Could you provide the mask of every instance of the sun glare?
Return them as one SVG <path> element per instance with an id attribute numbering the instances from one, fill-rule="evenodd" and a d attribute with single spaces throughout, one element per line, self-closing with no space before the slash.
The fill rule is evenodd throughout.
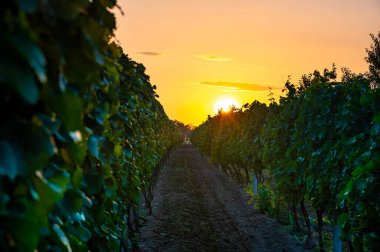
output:
<path id="1" fill-rule="evenodd" d="M 231 110 L 232 107 L 238 107 L 240 106 L 238 102 L 231 98 L 227 97 L 219 100 L 215 103 L 214 108 L 215 113 L 216 113 L 220 110 L 224 111 L 222 112 L 227 112 Z"/>

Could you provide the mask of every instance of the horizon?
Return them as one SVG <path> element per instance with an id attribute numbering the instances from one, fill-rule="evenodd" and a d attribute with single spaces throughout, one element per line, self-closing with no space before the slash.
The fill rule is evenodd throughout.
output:
<path id="1" fill-rule="evenodd" d="M 281 94 L 281 90 L 289 75 L 295 84 L 302 75 L 326 68 L 330 68 L 334 62 L 340 75 L 341 67 L 347 67 L 356 73 L 365 72 L 368 68 L 364 58 L 371 41 L 369 34 L 378 32 L 380 2 L 371 0 L 361 1 L 337 1 L 325 0 L 319 3 L 292 0 L 284 1 L 251 2 L 247 0 L 229 1 L 194 1 L 188 2 L 169 0 L 157 2 L 146 0 L 124 1 L 120 5 L 125 15 L 116 10 L 117 26 L 115 36 L 126 53 L 134 60 L 144 65 L 153 85 L 157 86 L 158 98 L 170 118 L 196 126 L 207 119 L 207 115 L 215 115 L 215 104 L 224 99 L 233 100 L 240 105 L 257 100 L 268 104 L 269 86 L 277 99 Z"/>

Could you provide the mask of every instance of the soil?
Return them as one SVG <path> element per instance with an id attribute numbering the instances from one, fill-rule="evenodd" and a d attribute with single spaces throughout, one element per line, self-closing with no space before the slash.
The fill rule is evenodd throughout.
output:
<path id="1" fill-rule="evenodd" d="M 297 243 L 292 236 L 285 231 L 273 220 L 262 214 L 247 203 L 249 199 L 243 189 L 234 183 L 223 173 L 208 163 L 196 150 L 191 144 L 184 144 L 172 153 L 167 163 L 161 171 L 154 190 L 153 215 L 147 217 L 146 225 L 141 229 L 140 251 L 306 251 L 301 244 Z"/>

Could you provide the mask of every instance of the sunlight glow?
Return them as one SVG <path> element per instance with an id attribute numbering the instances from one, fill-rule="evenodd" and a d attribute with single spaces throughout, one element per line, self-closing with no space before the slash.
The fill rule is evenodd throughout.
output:
<path id="1" fill-rule="evenodd" d="M 214 112 L 217 113 L 218 113 L 219 110 L 222 110 L 223 112 L 227 112 L 231 110 L 232 107 L 236 107 L 236 108 L 240 107 L 240 103 L 235 100 L 229 97 L 224 97 L 226 98 L 222 98 L 215 102 L 214 107 Z"/>
<path id="2" fill-rule="evenodd" d="M 276 100 L 285 95 L 281 90 L 289 74 L 295 85 L 303 75 L 318 70 L 329 69 L 334 61 L 337 68 L 346 67 L 356 73 L 368 71 L 368 65 L 364 58 L 371 41 L 369 34 L 379 32 L 380 16 L 380 0 L 316 1 L 302 1 L 292 0 L 286 1 L 272 0 L 264 1 L 242 0 L 237 1 L 213 0 L 180 1 L 176 0 L 155 1 L 149 0 L 117 1 L 124 14 L 117 8 L 113 8 L 117 23 L 114 39 L 133 60 L 143 64 L 152 84 L 156 85 L 160 101 L 169 117 L 185 123 L 197 126 L 221 106 L 214 103 L 224 97 L 230 97 L 238 101 L 240 105 L 257 101 L 268 104 L 268 86 L 271 86 Z"/>

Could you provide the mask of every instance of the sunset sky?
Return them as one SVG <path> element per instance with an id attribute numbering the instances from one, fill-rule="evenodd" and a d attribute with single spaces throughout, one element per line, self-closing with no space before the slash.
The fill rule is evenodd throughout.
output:
<path id="1" fill-rule="evenodd" d="M 222 99 L 236 100 L 240 104 L 257 100 L 268 103 L 268 86 L 272 87 L 276 96 L 280 95 L 283 84 L 289 74 L 296 83 L 302 74 L 309 73 L 316 69 L 321 70 L 335 63 L 338 69 L 345 66 L 356 72 L 363 72 L 367 70 L 367 65 L 364 59 L 366 55 L 365 48 L 369 48 L 371 41 L 369 34 L 380 32 L 380 0 L 228 0 L 125 0 L 119 2 L 125 15 L 116 10 L 117 24 L 116 37 L 127 54 L 136 61 L 144 64 L 153 84 L 157 85 L 159 98 L 170 118 L 179 120 L 187 124 L 199 125 L 207 116 L 215 113 L 215 104 Z"/>

